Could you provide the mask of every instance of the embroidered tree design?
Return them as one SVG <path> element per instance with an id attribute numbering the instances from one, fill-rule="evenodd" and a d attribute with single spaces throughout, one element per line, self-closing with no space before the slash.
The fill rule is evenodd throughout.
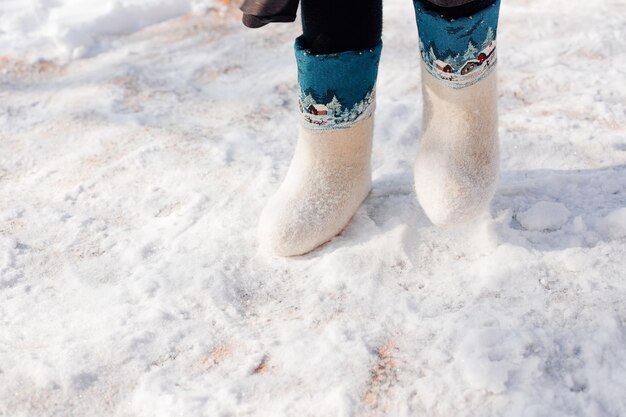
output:
<path id="1" fill-rule="evenodd" d="M 447 56 L 444 61 L 445 62 L 449 64 L 454 68 L 456 69 L 460 66 L 458 61 L 459 55 L 454 56 L 451 54 Z"/>
<path id="2" fill-rule="evenodd" d="M 322 103 L 324 104 L 328 103 L 332 101 L 333 97 L 337 97 L 337 98 L 340 102 L 343 101 L 343 98 L 339 96 L 336 90 L 331 88 L 328 88 L 324 94 L 319 98 L 318 103 Z"/>
<path id="3" fill-rule="evenodd" d="M 321 102 L 319 95 L 312 89 L 314 88 L 309 87 L 302 92 L 304 96 L 311 96 L 314 102 L 313 104 L 315 104 Z"/>
<path id="4" fill-rule="evenodd" d="M 429 56 L 429 62 L 432 64 L 435 60 L 436 62 L 437 58 L 434 51 L 432 44 L 429 49 L 428 58 Z"/>
<path id="5" fill-rule="evenodd" d="M 485 49 L 489 44 L 491 42 L 495 39 L 495 37 L 493 29 L 490 27 L 489 26 L 486 37 L 482 45 L 481 44 L 481 49 Z"/>
<path id="6" fill-rule="evenodd" d="M 300 100 L 302 106 L 305 110 L 309 108 L 309 106 L 316 104 L 316 102 L 312 95 L 310 94 L 305 94 L 307 95 L 303 95 Z"/>
<path id="7" fill-rule="evenodd" d="M 328 103 L 326 105 L 329 111 L 333 113 L 331 114 L 336 117 L 340 115 L 341 113 L 342 106 L 339 100 L 336 95 L 333 95 L 333 96 L 332 100 Z"/>
<path id="8" fill-rule="evenodd" d="M 473 59 L 477 59 L 476 58 L 478 54 L 478 49 L 474 44 L 472 40 L 470 39 L 468 46 L 463 56 L 463 60 L 466 62 Z"/>
<path id="9" fill-rule="evenodd" d="M 364 101 L 360 101 L 360 102 L 355 103 L 350 113 L 350 121 L 354 121 L 355 120 L 362 114 L 365 109 L 365 105 Z"/>
<path id="10" fill-rule="evenodd" d="M 346 107 L 341 114 L 339 121 L 342 122 L 348 122 L 350 119 L 350 110 Z"/>

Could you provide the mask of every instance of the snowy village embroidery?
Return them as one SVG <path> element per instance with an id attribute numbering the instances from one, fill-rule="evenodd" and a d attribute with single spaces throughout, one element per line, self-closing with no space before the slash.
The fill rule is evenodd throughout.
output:
<path id="1" fill-rule="evenodd" d="M 415 2 L 418 25 L 420 36 L 420 51 L 427 70 L 433 77 L 445 83 L 450 87 L 458 89 L 470 86 L 485 78 L 493 69 L 497 61 L 496 39 L 498 15 L 500 0 L 491 6 L 471 16 L 458 19 L 449 20 L 433 12 L 424 9 L 419 2 Z"/>
<path id="2" fill-rule="evenodd" d="M 367 93 L 363 99 L 353 105 L 352 107 L 344 106 L 336 94 L 332 94 L 331 100 L 323 100 L 319 104 L 310 92 L 307 94 L 302 93 L 299 100 L 300 108 L 305 123 L 307 127 L 320 129 L 329 128 L 343 128 L 352 126 L 366 119 L 371 115 L 375 107 L 374 101 L 375 95 L 375 88 L 371 88 Z"/>
<path id="3" fill-rule="evenodd" d="M 313 55 L 302 46 L 301 38 L 297 38 L 295 47 L 298 70 L 298 80 L 300 88 L 299 105 L 304 126 L 313 129 L 333 129 L 350 127 L 368 118 L 375 109 L 375 86 L 382 44 L 370 49 L 359 51 L 350 51 L 333 54 Z"/>

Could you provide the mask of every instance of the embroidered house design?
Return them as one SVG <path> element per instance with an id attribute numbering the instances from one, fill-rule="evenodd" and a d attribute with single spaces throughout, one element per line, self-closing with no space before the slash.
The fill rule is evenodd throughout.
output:
<path id="1" fill-rule="evenodd" d="M 324 116 L 328 114 L 328 107 L 322 104 L 312 104 L 307 108 L 307 112 L 310 114 L 318 116 Z"/>
<path id="2" fill-rule="evenodd" d="M 496 42 L 495 40 L 491 40 L 485 49 L 479 53 L 478 57 L 478 61 L 482 64 L 483 62 L 488 61 L 493 58 L 495 58 L 495 54 Z"/>
<path id="3" fill-rule="evenodd" d="M 344 106 L 336 94 L 332 95 L 332 99 L 325 103 L 318 103 L 314 96 L 318 96 L 312 91 L 302 92 L 299 101 L 301 112 L 303 114 L 304 120 L 310 127 L 322 128 L 339 127 L 349 127 L 368 117 L 372 112 L 374 107 L 373 103 L 375 95 L 375 88 L 371 87 L 368 91 L 363 99 L 355 103 L 352 107 Z"/>
<path id="4" fill-rule="evenodd" d="M 485 39 L 482 43 L 482 49 L 479 50 L 471 38 L 465 51 L 466 52 L 453 55 L 449 50 L 445 58 L 438 57 L 433 44 L 427 50 L 420 41 L 420 47 L 423 59 L 430 74 L 439 79 L 450 83 L 452 87 L 460 88 L 478 81 L 488 75 L 497 60 L 496 43 L 493 30 L 489 28 Z"/>
<path id="5" fill-rule="evenodd" d="M 435 60 L 434 63 L 439 71 L 441 71 L 447 73 L 452 73 L 454 70 L 452 66 L 443 61 L 439 60 Z"/>

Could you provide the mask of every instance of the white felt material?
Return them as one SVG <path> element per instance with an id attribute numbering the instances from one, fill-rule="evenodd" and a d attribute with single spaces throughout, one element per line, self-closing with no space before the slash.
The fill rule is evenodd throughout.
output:
<path id="1" fill-rule="evenodd" d="M 424 113 L 421 139 L 414 170 L 415 186 L 418 199 L 425 213 L 434 224 L 441 225 L 466 222 L 475 218 L 485 210 L 494 193 L 499 169 L 499 157 L 497 127 L 497 69 L 480 82 L 469 87 L 461 89 L 448 88 L 426 72 L 422 64 L 422 74 Z"/>
<path id="2" fill-rule="evenodd" d="M 343 230 L 369 192 L 371 185 L 371 174 L 370 161 L 374 119 L 373 115 L 357 125 L 347 128 L 323 131 L 300 128 L 297 146 L 285 179 L 277 192 L 269 201 L 262 214 L 259 226 L 259 239 L 262 248 L 278 255 L 289 256 L 305 254 L 331 239 Z"/>

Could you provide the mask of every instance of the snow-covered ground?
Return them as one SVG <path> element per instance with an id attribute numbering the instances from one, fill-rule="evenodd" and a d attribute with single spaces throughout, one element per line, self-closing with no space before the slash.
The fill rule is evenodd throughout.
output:
<path id="1" fill-rule="evenodd" d="M 11 1 L 0 8 L 0 416 L 273 416 L 404 416 L 611 417 L 626 416 L 626 47 L 626 5 L 623 0 L 505 0 L 499 32 L 500 122 L 503 176 L 488 216 L 472 225 L 448 229 L 432 227 L 418 206 L 412 186 L 412 162 L 418 145 L 421 116 L 418 40 L 410 0 L 387 0 L 374 155 L 374 189 L 344 233 L 311 254 L 288 260 L 259 254 L 255 234 L 259 212 L 284 175 L 295 143 L 297 93 L 292 43 L 299 25 L 277 25 L 254 31 L 241 27 L 236 11 L 199 1 L 143 0 L 122 2 L 75 0 Z"/>

